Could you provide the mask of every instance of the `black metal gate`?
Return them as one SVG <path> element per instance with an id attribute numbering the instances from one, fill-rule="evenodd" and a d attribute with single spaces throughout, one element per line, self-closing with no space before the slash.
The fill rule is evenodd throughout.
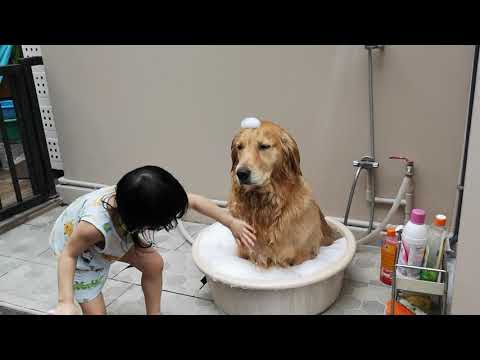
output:
<path id="1" fill-rule="evenodd" d="M 4 169 L 0 173 L 0 221 L 44 202 L 56 195 L 55 188 L 42 121 L 32 70 L 32 66 L 44 64 L 41 57 L 33 57 L 20 60 L 20 64 L 9 65 L 0 67 L 0 76 L 9 88 L 10 97 L 8 101 L 14 105 L 12 111 L 15 115 L 15 122 L 11 119 L 5 119 L 4 110 L 0 109 L 0 143 L 3 143 L 4 161 L 8 164 L 2 164 Z M 19 149 L 21 161 L 18 163 L 11 148 Z M 15 126 L 13 133 L 11 125 L 13 121 Z"/>

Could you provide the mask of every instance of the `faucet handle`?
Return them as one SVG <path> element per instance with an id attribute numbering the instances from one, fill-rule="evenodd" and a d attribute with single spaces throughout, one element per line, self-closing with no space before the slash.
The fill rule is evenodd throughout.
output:
<path id="1" fill-rule="evenodd" d="M 406 157 L 401 156 L 397 156 L 393 155 L 394 156 L 390 156 L 389 159 L 393 159 L 402 160 L 406 161 L 407 165 L 413 165 L 414 162 Z"/>
<path id="2" fill-rule="evenodd" d="M 406 162 L 405 175 L 409 177 L 412 177 L 414 172 L 413 167 L 414 169 L 414 162 L 406 157 L 400 156 L 390 156 L 389 159 L 403 160 Z"/>

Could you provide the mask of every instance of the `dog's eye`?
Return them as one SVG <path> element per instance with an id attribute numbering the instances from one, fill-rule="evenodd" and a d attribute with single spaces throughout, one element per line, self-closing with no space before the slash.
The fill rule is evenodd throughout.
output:
<path id="1" fill-rule="evenodd" d="M 242 150 L 244 148 L 243 144 L 238 144 L 237 146 L 237 150 Z"/>
<path id="2" fill-rule="evenodd" d="M 260 144 L 259 147 L 261 150 L 265 150 L 271 147 L 270 145 L 266 144 Z"/>

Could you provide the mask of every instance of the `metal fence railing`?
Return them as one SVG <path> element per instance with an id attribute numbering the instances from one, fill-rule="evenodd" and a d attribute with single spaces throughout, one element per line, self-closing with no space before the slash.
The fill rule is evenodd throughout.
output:
<path id="1" fill-rule="evenodd" d="M 0 189 L 0 221 L 40 204 L 56 194 L 55 188 L 40 110 L 36 93 L 32 70 L 32 66 L 44 64 L 41 57 L 33 57 L 26 59 L 21 59 L 19 64 L 8 65 L 0 67 L 0 74 L 3 78 L 2 80 L 9 89 L 9 98 L 0 100 L 10 100 L 13 104 L 15 119 L 5 119 L 4 110 L 0 108 L 0 140 L 3 144 L 4 157 L 8 164 L 8 174 L 2 174 Z M 22 157 L 22 162 L 24 170 L 20 170 L 12 151 L 13 145 L 19 145 L 23 152 Z M 13 201 L 5 202 L 10 186 Z M 14 120 L 15 132 L 13 137 L 11 125 Z M 24 188 L 29 188 L 26 192 Z"/>

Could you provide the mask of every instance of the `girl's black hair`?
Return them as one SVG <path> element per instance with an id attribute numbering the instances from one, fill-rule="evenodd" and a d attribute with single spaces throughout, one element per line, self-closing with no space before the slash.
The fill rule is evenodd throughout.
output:
<path id="1" fill-rule="evenodd" d="M 142 247 L 149 247 L 153 245 L 152 241 L 146 244 L 138 238 L 138 233 L 145 235 L 147 231 L 158 231 L 164 229 L 167 231 L 174 229 L 178 223 L 177 219 L 183 217 L 188 208 L 188 197 L 186 192 L 180 183 L 168 171 L 156 166 L 144 166 L 133 170 L 124 175 L 116 185 L 115 200 L 116 198 L 116 210 L 121 221 L 126 229 L 132 236 L 134 242 Z"/>

